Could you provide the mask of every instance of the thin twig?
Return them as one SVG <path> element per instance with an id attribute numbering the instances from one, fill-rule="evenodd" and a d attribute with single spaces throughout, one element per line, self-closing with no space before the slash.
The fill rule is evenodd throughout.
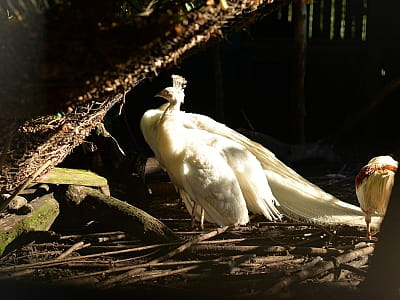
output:
<path id="1" fill-rule="evenodd" d="M 295 266 L 287 271 L 288 273 L 292 273 L 292 274 L 298 271 L 306 269 L 313 267 L 318 263 L 319 263 L 323 261 L 323 259 L 321 256 L 317 256 L 310 261 L 303 264 L 299 266 Z"/>
<path id="2" fill-rule="evenodd" d="M 4 201 L 0 206 L 0 213 L 4 210 L 13 199 L 23 190 L 39 175 L 48 167 L 51 165 L 52 161 L 49 160 L 40 167 L 32 174 L 26 179 L 24 183 L 23 183 L 15 189 L 11 196 L 4 200 Z"/>
<path id="3" fill-rule="evenodd" d="M 161 270 L 148 272 L 142 273 L 144 274 L 137 275 L 131 279 L 126 280 L 120 283 L 122 286 L 135 283 L 153 279 L 158 278 L 184 273 L 185 273 L 192 270 L 197 268 L 198 266 L 199 265 L 194 265 L 184 268 L 182 268 L 174 270 Z"/>
<path id="4" fill-rule="evenodd" d="M 100 242 L 108 241 L 110 240 L 123 239 L 127 237 L 126 233 L 122 231 L 115 231 L 111 232 L 108 232 L 94 233 L 70 235 L 61 236 L 60 235 L 59 240 L 72 239 L 77 239 L 90 238 L 94 237 L 99 239 L 97 240 Z"/>
<path id="5" fill-rule="evenodd" d="M 106 270 L 89 273 L 73 276 L 66 279 L 55 280 L 54 282 L 58 281 L 73 280 L 86 277 L 102 276 L 107 275 L 114 273 L 124 272 L 127 271 L 137 269 L 143 270 L 147 268 L 168 267 L 187 265 L 213 264 L 219 264 L 228 265 L 230 261 L 243 257 L 241 256 L 231 256 L 229 257 L 221 258 L 210 260 L 201 260 L 179 261 L 175 261 L 155 263 L 150 263 L 131 265 L 128 266 L 114 267 L 114 264 L 112 264 L 113 268 Z M 115 282 L 109 282 L 106 286 L 103 282 L 96 287 L 103 288 L 112 286 Z"/>
<path id="6" fill-rule="evenodd" d="M 275 267 L 275 268 L 278 267 L 285 265 L 302 264 L 306 259 L 305 257 L 301 257 L 301 258 L 292 259 L 279 261 L 275 262 L 268 263 L 263 266 L 270 268 Z"/>
<path id="7" fill-rule="evenodd" d="M 209 253 L 213 254 L 220 253 L 233 252 L 237 254 L 246 253 L 251 253 L 259 255 L 264 255 L 267 253 L 278 253 L 289 252 L 295 254 L 320 255 L 336 255 L 341 254 L 345 251 L 339 249 L 331 248 L 309 247 L 282 246 L 278 245 L 251 245 L 247 246 L 235 245 L 216 245 L 210 244 L 208 245 L 196 245 L 192 247 L 190 251 L 194 252 Z"/>
<path id="8" fill-rule="evenodd" d="M 269 267 L 267 268 L 277 267 L 290 264 L 305 263 L 303 262 L 307 259 L 304 257 L 295 259 L 294 257 L 288 258 L 290 256 L 284 256 L 285 258 L 286 259 L 271 261 L 261 263 L 257 262 L 252 262 L 252 260 L 251 259 L 244 263 L 242 263 L 238 266 L 245 267 L 250 267 L 254 268 L 261 267 Z"/>
<path id="9" fill-rule="evenodd" d="M 345 264 L 341 264 L 340 267 L 342 269 L 347 270 L 351 272 L 362 276 L 366 276 L 367 272 L 366 270 L 363 270 L 357 267 L 353 266 L 350 264 L 343 263 Z"/>
<path id="10" fill-rule="evenodd" d="M 155 259 L 150 262 L 153 263 L 160 262 L 162 261 L 170 258 L 186 250 L 192 246 L 200 242 L 208 239 L 218 235 L 226 231 L 231 228 L 234 228 L 231 226 L 224 226 L 226 227 L 219 228 L 215 230 L 205 234 L 202 234 L 185 243 L 179 247 L 161 257 Z"/>
<path id="11" fill-rule="evenodd" d="M 86 245 L 83 241 L 76 243 L 73 245 L 68 249 L 57 257 L 55 260 L 61 260 L 67 257 L 73 252 L 77 250 L 79 250 L 90 246 L 92 244 L 88 243 Z"/>
<path id="12" fill-rule="evenodd" d="M 290 276 L 286 277 L 282 280 L 275 284 L 265 292 L 266 295 L 273 295 L 279 293 L 282 289 L 286 288 L 296 282 L 302 281 L 308 278 L 311 278 L 318 275 L 322 273 L 333 269 L 341 264 L 348 262 L 357 258 L 361 256 L 369 255 L 374 251 L 374 247 L 370 246 L 364 248 L 352 251 L 341 255 L 329 261 L 323 261 L 312 267 L 304 269 Z"/>
<path id="13" fill-rule="evenodd" d="M 197 243 L 213 237 L 218 235 L 234 227 L 230 226 L 224 226 L 226 227 L 219 228 L 215 230 L 205 234 L 201 234 L 173 250 L 164 255 L 149 262 L 151 264 L 158 263 L 164 260 L 171 258 L 176 255 L 186 250 Z M 138 267 L 134 269 L 122 274 L 109 279 L 102 282 L 97 286 L 100 288 L 107 288 L 113 286 L 118 282 L 122 282 L 141 272 L 146 268 Z"/>
<path id="14" fill-rule="evenodd" d="M 284 253 L 291 250 L 296 247 L 278 246 L 271 246 L 251 245 L 247 246 L 235 245 L 215 245 L 209 244 L 211 245 L 196 245 L 191 248 L 190 251 L 196 253 L 209 254 L 214 255 L 222 253 L 234 253 L 236 254 L 251 253 L 259 255 L 264 255 L 268 253 Z"/>
<path id="15" fill-rule="evenodd" d="M 159 248 L 178 244 L 176 242 L 173 243 L 158 244 L 140 247 L 115 251 L 105 252 L 101 253 L 97 253 L 83 256 L 67 258 L 60 260 L 52 260 L 46 261 L 27 264 L 11 266 L 0 268 L 0 272 L 6 272 L 29 268 L 50 267 L 61 265 L 72 261 L 76 261 L 85 260 L 85 259 L 98 257 L 115 255 L 141 251 Z"/>
<path id="16" fill-rule="evenodd" d="M 277 255 L 273 255 L 273 256 L 255 257 L 250 259 L 250 260 L 252 263 L 263 264 L 267 264 L 280 261 L 284 261 L 293 259 L 295 257 L 292 255 L 281 255 L 283 256 Z"/>
<path id="17" fill-rule="evenodd" d="M 248 241 L 257 240 L 265 240 L 265 237 L 255 237 L 253 238 L 244 238 L 226 239 L 218 240 L 204 241 L 198 242 L 198 245 L 204 245 L 215 244 L 232 243 L 236 243 Z"/>

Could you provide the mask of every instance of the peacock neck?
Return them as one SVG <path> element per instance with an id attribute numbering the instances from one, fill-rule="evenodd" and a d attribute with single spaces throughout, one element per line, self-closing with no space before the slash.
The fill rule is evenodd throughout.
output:
<path id="1" fill-rule="evenodd" d="M 174 113 L 174 112 L 178 112 L 180 111 L 181 103 L 177 101 L 173 103 L 170 103 L 169 105 L 165 111 L 168 112 L 168 111 Z"/>
<path id="2" fill-rule="evenodd" d="M 175 183 L 179 185 L 180 183 L 179 179 L 180 177 L 182 164 L 185 154 L 187 133 L 182 123 L 182 119 L 185 113 L 175 109 L 167 109 L 164 114 L 160 119 L 159 128 L 157 136 L 157 143 L 161 149 L 158 153 L 159 157 L 158 158 L 161 164 L 167 166 L 168 173 Z"/>
<path id="3" fill-rule="evenodd" d="M 184 120 L 182 120 L 184 112 L 179 110 L 179 105 L 174 105 L 167 108 L 164 113 L 160 119 L 160 129 L 158 132 L 158 141 L 160 145 L 165 145 L 164 149 L 167 151 L 163 151 L 174 155 L 183 151 L 184 145 L 185 129 L 182 124 Z"/>

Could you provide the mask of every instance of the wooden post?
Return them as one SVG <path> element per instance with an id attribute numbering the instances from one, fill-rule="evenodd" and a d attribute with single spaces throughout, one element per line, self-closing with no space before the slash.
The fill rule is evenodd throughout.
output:
<path id="1" fill-rule="evenodd" d="M 305 126 L 304 121 L 306 113 L 305 108 L 304 81 L 305 83 L 306 63 L 307 35 L 307 13 L 306 0 L 296 0 L 293 2 L 294 34 L 293 57 L 292 88 L 292 92 L 291 101 L 293 113 L 293 126 L 296 142 L 303 144 L 305 143 Z"/>
<path id="2" fill-rule="evenodd" d="M 324 0 L 323 11 L 322 10 L 323 22 L 322 37 L 325 39 L 329 40 L 330 38 L 330 32 L 331 20 L 332 0 Z"/>
<path id="3" fill-rule="evenodd" d="M 340 35 L 342 23 L 341 24 L 342 16 L 342 1 L 335 1 L 334 4 L 334 31 L 333 38 L 336 40 L 340 40 Z"/>

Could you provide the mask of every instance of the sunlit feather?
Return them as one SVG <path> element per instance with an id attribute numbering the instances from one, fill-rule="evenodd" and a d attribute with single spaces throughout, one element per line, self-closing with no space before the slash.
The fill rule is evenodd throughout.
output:
<path id="1" fill-rule="evenodd" d="M 385 215 L 394 182 L 394 178 L 398 167 L 398 162 L 394 160 L 391 156 L 378 156 L 371 159 L 368 164 L 361 168 L 355 180 L 355 184 L 356 194 L 361 208 L 365 215 L 365 220 L 367 227 L 367 238 L 371 238 L 371 233 L 370 224 L 372 215 L 378 215 L 383 216 Z"/>
<path id="2" fill-rule="evenodd" d="M 168 173 L 172 181 L 177 187 L 188 210 L 193 210 L 193 205 L 198 205 L 205 210 L 206 219 L 220 225 L 245 224 L 249 221 L 248 210 L 254 213 L 263 215 L 269 220 L 277 220 L 282 216 L 276 207 L 278 203 L 272 193 L 260 162 L 256 158 L 246 147 L 229 138 L 195 126 L 188 126 L 187 114 L 179 109 L 184 97 L 183 86 L 178 86 L 174 81 L 174 86 L 165 89 L 157 95 L 163 97 L 169 101 L 169 105 L 160 110 L 149 110 L 143 116 L 141 122 L 141 129 L 146 140 L 154 152 L 161 165 Z M 195 208 L 194 212 L 198 218 L 200 211 Z"/>
<path id="3" fill-rule="evenodd" d="M 364 214 L 359 207 L 340 200 L 334 196 L 326 192 L 300 175 L 282 162 L 269 150 L 234 130 L 208 117 L 203 115 L 179 111 L 180 117 L 180 126 L 189 129 L 199 130 L 231 141 L 247 150 L 247 153 L 251 153 L 261 166 L 263 175 L 267 179 L 268 187 L 272 192 L 274 200 L 262 201 L 272 211 L 273 219 L 280 217 L 274 209 L 292 219 L 323 225 L 333 225 L 344 224 L 354 226 L 365 226 Z M 160 155 L 160 149 L 155 139 L 155 135 L 158 129 L 158 123 L 168 106 L 164 104 L 160 108 L 147 111 L 141 121 L 141 128 L 146 140 L 153 150 L 161 165 L 165 164 Z M 259 208 L 255 208 L 246 198 L 247 209 L 259 214 L 263 209 L 264 205 L 258 204 Z M 382 220 L 381 216 L 371 216 L 371 227 L 378 228 Z M 189 212 L 193 206 L 190 202 L 191 196 L 186 196 L 187 206 Z M 245 183 L 242 183 L 241 190 L 243 194 L 251 194 L 251 192 L 246 192 Z M 236 167 L 236 172 L 240 173 L 243 168 L 239 163 Z M 198 217 L 201 209 L 196 209 L 197 213 Z M 230 164 L 234 165 L 232 157 Z M 251 186 L 250 179 L 247 184 Z M 184 190 L 182 194 L 187 194 Z"/>

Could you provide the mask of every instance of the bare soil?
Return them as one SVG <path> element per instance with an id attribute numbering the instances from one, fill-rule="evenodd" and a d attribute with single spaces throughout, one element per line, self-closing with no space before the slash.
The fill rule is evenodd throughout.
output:
<path id="1" fill-rule="evenodd" d="M 368 267 L 368 261 L 375 242 L 365 242 L 365 228 L 336 227 L 332 228 L 300 223 L 285 219 L 280 222 L 267 222 L 262 216 L 251 216 L 251 222 L 246 226 L 222 229 L 208 223 L 203 233 L 197 225 L 193 229 L 191 219 L 172 186 L 165 177 L 160 176 L 147 179 L 147 186 L 152 192 L 144 210 L 162 221 L 178 235 L 180 241 L 168 243 L 146 243 L 131 234 L 98 222 L 68 215 L 61 215 L 50 231 L 31 233 L 12 246 L 0 259 L 0 282 L 2 293 L 13 299 L 27 298 L 42 299 L 53 298 L 117 297 L 134 296 L 141 299 L 145 297 L 235 299 L 321 299 L 355 298 L 360 296 L 359 286 L 365 278 Z M 301 167 L 311 181 L 346 201 L 354 202 L 353 174 L 355 170 L 350 167 L 344 167 L 335 173 L 331 166 L 309 164 Z M 354 252 L 354 257 L 344 263 L 338 263 L 342 256 Z"/>

